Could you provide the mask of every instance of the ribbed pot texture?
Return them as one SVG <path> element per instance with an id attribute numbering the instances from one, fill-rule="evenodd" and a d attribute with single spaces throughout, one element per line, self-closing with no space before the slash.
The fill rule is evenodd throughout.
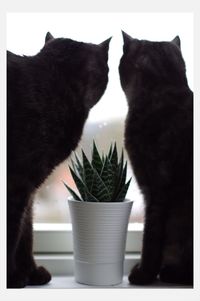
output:
<path id="1" fill-rule="evenodd" d="M 114 203 L 108 202 L 82 202 L 69 199 L 69 205 L 73 231 L 74 259 L 74 266 L 75 278 L 77 282 L 92 285 L 115 285 L 121 283 L 123 276 L 123 269 L 124 257 L 128 223 L 133 201 L 127 200 L 123 202 Z"/>

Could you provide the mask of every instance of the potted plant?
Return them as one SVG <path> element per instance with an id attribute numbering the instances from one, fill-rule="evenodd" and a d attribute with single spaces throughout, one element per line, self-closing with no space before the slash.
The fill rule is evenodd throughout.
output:
<path id="1" fill-rule="evenodd" d="M 116 144 L 110 147 L 108 154 L 100 156 L 94 141 L 91 162 L 90 162 L 82 149 L 82 163 L 76 154 L 74 160 L 70 169 L 71 174 L 79 192 L 79 195 L 74 191 L 65 183 L 64 184 L 73 197 L 68 199 L 72 223 L 74 251 L 74 266 L 75 278 L 77 282 L 92 285 L 115 285 L 121 283 L 123 275 L 123 268 L 127 229 L 130 214 L 133 202 L 125 198 L 131 179 L 126 184 L 127 162 L 124 164 L 123 150 L 119 163 Z"/>

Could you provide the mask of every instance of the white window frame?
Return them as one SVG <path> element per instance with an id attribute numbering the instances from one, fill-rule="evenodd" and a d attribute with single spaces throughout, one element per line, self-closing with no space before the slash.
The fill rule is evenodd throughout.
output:
<path id="1" fill-rule="evenodd" d="M 73 248 L 72 225 L 69 223 L 65 224 L 41 223 L 35 223 L 33 226 L 34 231 L 33 250 L 36 261 L 38 265 L 42 265 L 46 267 L 53 275 L 73 275 Z M 143 224 L 135 223 L 130 223 L 128 226 L 127 238 L 126 243 L 126 251 L 124 265 L 124 274 L 128 274 L 130 270 L 135 263 L 139 261 L 142 244 L 143 228 Z"/>

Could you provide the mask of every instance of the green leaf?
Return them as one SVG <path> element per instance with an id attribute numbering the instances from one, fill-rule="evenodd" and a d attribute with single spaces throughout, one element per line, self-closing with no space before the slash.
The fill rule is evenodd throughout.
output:
<path id="1" fill-rule="evenodd" d="M 82 201 L 82 199 L 70 188 L 67 184 L 63 182 L 63 183 L 70 193 L 74 199 L 78 201 Z"/>
<path id="2" fill-rule="evenodd" d="M 124 154 L 122 149 L 120 160 L 118 165 L 122 167 L 123 170 L 124 160 Z"/>
<path id="3" fill-rule="evenodd" d="M 93 196 L 91 192 L 87 191 L 86 193 L 86 197 L 85 201 L 90 202 L 99 202 L 99 201 L 94 195 Z"/>
<path id="4" fill-rule="evenodd" d="M 116 202 L 123 202 L 124 200 L 128 189 L 131 181 L 131 177 L 130 180 L 123 186 L 121 190 L 117 196 L 113 201 Z"/>
<path id="5" fill-rule="evenodd" d="M 125 184 L 125 180 L 124 179 L 124 183 L 122 183 L 122 177 L 124 177 L 123 173 L 123 169 L 124 159 L 123 150 L 122 152 L 119 164 L 118 163 L 117 170 L 115 172 L 114 186 L 114 190 L 113 193 L 112 198 L 115 199 L 121 189 L 121 187 Z M 126 168 L 125 170 L 125 177 L 126 179 Z"/>
<path id="6" fill-rule="evenodd" d="M 111 144 L 108 155 L 108 158 L 111 159 L 112 153 L 113 152 L 112 147 L 113 147 L 112 144 Z"/>
<path id="7" fill-rule="evenodd" d="M 102 159 L 101 157 L 102 163 L 103 164 L 104 164 L 105 158 L 104 154 L 102 152 Z"/>
<path id="8" fill-rule="evenodd" d="M 85 154 L 82 149 L 83 168 L 84 178 L 85 187 L 86 186 L 89 192 L 90 191 L 91 191 L 92 186 L 93 184 L 94 170 L 92 166 L 87 158 Z"/>
<path id="9" fill-rule="evenodd" d="M 115 174 L 112 167 L 111 163 L 108 157 L 107 156 L 102 170 L 101 177 L 102 179 L 108 189 L 110 197 L 111 200 L 113 193 L 115 189 Z"/>
<path id="10" fill-rule="evenodd" d="M 123 150 L 120 158 L 120 161 L 117 168 L 117 177 L 120 181 L 123 171 L 124 159 Z"/>
<path id="11" fill-rule="evenodd" d="M 78 175 L 79 173 L 77 164 L 71 159 L 71 165 L 74 172 Z"/>
<path id="12" fill-rule="evenodd" d="M 118 164 L 118 157 L 116 143 L 115 143 L 110 159 L 111 165 L 112 163 L 112 167 L 114 171 L 115 172 L 116 172 Z"/>
<path id="13" fill-rule="evenodd" d="M 83 200 L 84 199 L 86 198 L 86 194 L 85 193 L 87 189 L 84 183 L 75 173 L 69 165 L 69 168 L 74 181 L 80 194 Z"/>
<path id="14" fill-rule="evenodd" d="M 103 167 L 103 163 L 99 154 L 96 146 L 94 140 L 93 142 L 93 146 L 92 161 L 92 165 L 94 169 L 96 169 L 99 174 L 100 174 Z"/>
<path id="15" fill-rule="evenodd" d="M 121 190 L 121 187 L 125 185 L 126 180 L 127 168 L 127 161 L 125 164 L 125 167 L 123 168 L 121 173 L 120 176 L 118 185 L 120 190 Z"/>
<path id="16" fill-rule="evenodd" d="M 95 141 L 93 141 L 92 161 L 90 162 L 82 149 L 82 163 L 75 153 L 75 160 L 71 160 L 72 167 L 69 166 L 71 173 L 78 190 L 80 194 L 81 198 L 69 187 L 66 185 L 71 194 L 77 199 L 85 201 L 98 202 L 108 202 L 115 201 L 119 202 L 124 200 L 130 181 L 125 184 L 126 180 L 127 168 L 127 161 L 124 167 L 124 160 L 123 149 L 119 164 L 118 161 L 118 156 L 116 143 L 110 146 L 109 150 L 108 155 L 102 155 L 102 159 L 99 153 L 96 146 Z"/>
<path id="17" fill-rule="evenodd" d="M 96 170 L 94 170 L 94 174 L 92 190 L 91 192 L 93 196 L 95 196 L 98 200 L 103 202 L 110 201 L 110 196 L 109 191 L 105 184 Z"/>
<path id="18" fill-rule="evenodd" d="M 71 173 L 73 178 L 79 192 L 84 202 L 85 201 L 92 202 L 96 202 L 99 200 L 94 196 L 93 196 L 91 192 L 90 193 L 87 187 L 83 181 L 82 183 L 82 180 L 75 174 L 71 168 L 70 167 L 70 171 Z"/>
<path id="19" fill-rule="evenodd" d="M 76 168 L 80 176 L 80 177 L 84 183 L 85 180 L 84 177 L 83 166 L 82 166 L 78 157 L 76 153 L 75 154 L 76 164 Z"/>

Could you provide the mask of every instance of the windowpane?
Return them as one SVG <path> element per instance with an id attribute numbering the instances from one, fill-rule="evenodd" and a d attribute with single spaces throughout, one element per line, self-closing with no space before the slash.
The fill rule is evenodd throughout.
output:
<path id="1" fill-rule="evenodd" d="M 77 191 L 69 170 L 68 165 L 70 162 L 70 158 L 56 168 L 56 169 L 39 190 L 35 197 L 35 216 L 34 221 L 39 223 L 43 222 L 52 223 L 63 223 L 70 222 L 69 210 L 68 209 L 67 199 L 70 195 L 66 188 L 64 186 L 62 182 L 63 181 L 69 184 L 73 189 Z M 91 156 L 93 137 L 95 140 L 98 148 L 100 152 L 107 152 L 111 142 L 117 142 L 117 146 L 119 155 L 123 146 L 124 119 L 120 118 L 113 120 L 112 119 L 107 119 L 101 122 L 87 122 L 80 144 L 76 151 L 81 157 L 81 149 L 82 147 L 90 160 Z M 142 197 L 134 178 L 133 178 L 127 193 L 127 198 L 134 200 L 131 218 L 130 219 L 131 222 L 143 222 L 143 206 Z M 132 173 L 130 164 L 128 164 L 127 179 L 133 176 Z M 125 159 L 128 160 L 126 151 L 125 154 Z"/>

